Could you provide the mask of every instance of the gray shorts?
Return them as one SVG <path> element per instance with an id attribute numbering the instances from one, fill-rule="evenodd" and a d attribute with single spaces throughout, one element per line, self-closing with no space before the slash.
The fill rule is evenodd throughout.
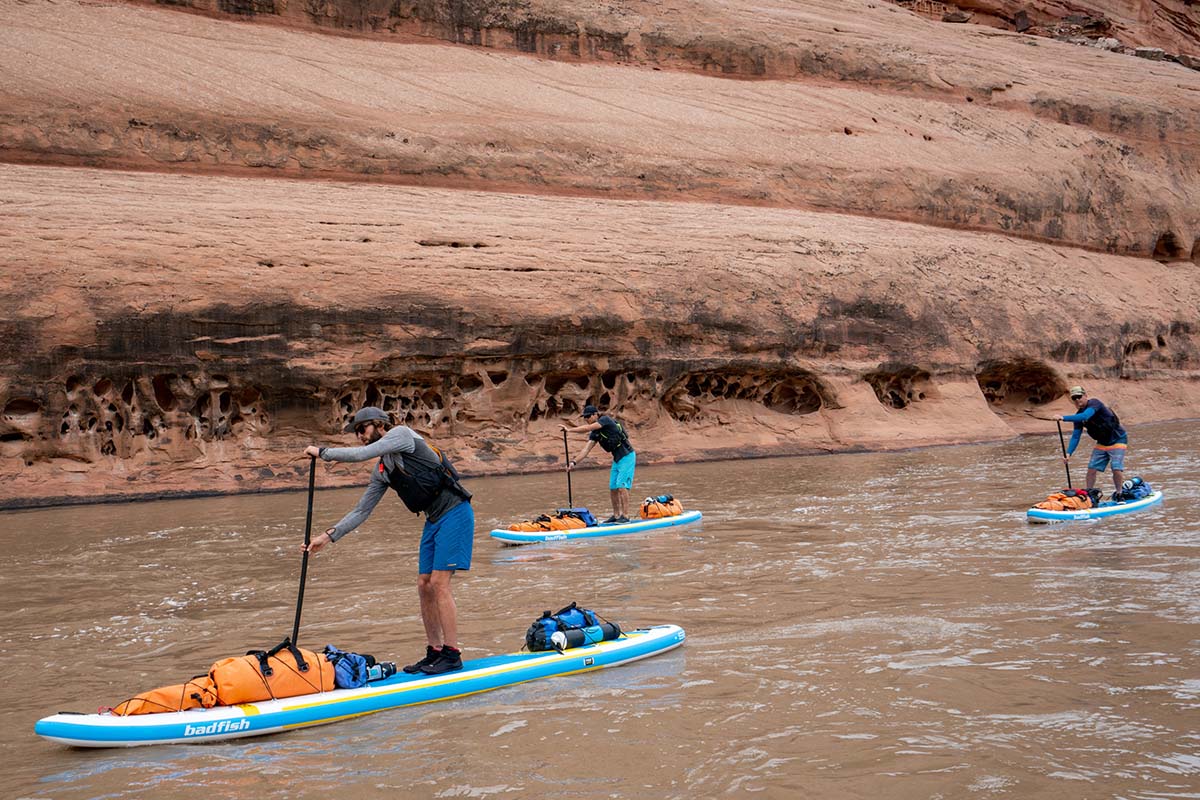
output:
<path id="1" fill-rule="evenodd" d="M 1109 466 L 1115 471 L 1124 471 L 1124 460 L 1127 449 L 1126 443 L 1108 446 L 1097 446 L 1092 452 L 1087 469 L 1102 472 Z"/>

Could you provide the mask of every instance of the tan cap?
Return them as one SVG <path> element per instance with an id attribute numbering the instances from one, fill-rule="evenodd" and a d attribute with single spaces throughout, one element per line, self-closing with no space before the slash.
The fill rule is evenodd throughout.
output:
<path id="1" fill-rule="evenodd" d="M 1086 393 L 1082 386 L 1074 386 L 1069 389 L 1069 396 L 1073 399 L 1084 396 Z"/>

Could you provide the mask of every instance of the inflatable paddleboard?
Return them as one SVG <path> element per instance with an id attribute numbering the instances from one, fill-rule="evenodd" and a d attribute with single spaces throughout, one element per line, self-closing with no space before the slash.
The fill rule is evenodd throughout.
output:
<path id="1" fill-rule="evenodd" d="M 688 511 L 676 516 L 651 519 L 639 519 L 624 523 L 611 523 L 567 530 L 541 531 L 528 532 L 496 529 L 489 532 L 492 537 L 509 544 L 522 544 L 553 541 L 564 541 L 593 538 L 645 531 L 688 524 L 698 521 L 703 517 L 700 511 Z"/>
<path id="2" fill-rule="evenodd" d="M 1031 523 L 1045 523 L 1095 519 L 1144 510 L 1162 502 L 1164 494 L 1160 491 L 1154 491 L 1151 495 L 1137 500 L 1118 503 L 1109 500 L 1089 509 L 1054 511 L 1031 507 L 1027 512 L 1027 521 Z"/>
<path id="3" fill-rule="evenodd" d="M 465 661 L 462 670 L 435 676 L 399 674 L 357 689 L 346 689 L 245 705 L 132 716 L 100 714 L 59 713 L 37 721 L 34 733 L 53 742 L 79 747 L 126 747 L 156 744 L 197 743 L 263 735 L 334 722 L 394 708 L 451 699 L 542 678 L 572 674 L 616 666 L 663 653 L 681 645 L 686 638 L 683 629 L 671 624 L 630 631 L 620 638 L 557 652 L 524 652 Z"/>

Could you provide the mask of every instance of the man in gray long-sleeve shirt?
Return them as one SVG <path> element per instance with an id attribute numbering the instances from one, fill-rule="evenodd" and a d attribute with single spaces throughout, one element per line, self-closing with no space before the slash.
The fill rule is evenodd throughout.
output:
<path id="1" fill-rule="evenodd" d="M 313 539 L 307 549 L 314 554 L 330 543 L 337 541 L 364 522 L 389 488 L 394 489 L 410 510 L 426 515 L 420 546 L 418 585 L 421 614 L 427 638 L 426 656 L 403 670 L 409 673 L 439 674 L 462 668 L 461 653 L 458 647 L 456 606 L 451 591 L 451 580 L 456 570 L 469 570 L 473 548 L 474 516 L 469 493 L 461 484 L 452 465 L 417 433 L 406 426 L 392 427 L 387 414 L 377 407 L 366 407 L 358 411 L 345 431 L 355 431 L 363 445 L 349 448 L 306 447 L 304 454 L 327 461 L 356 462 L 379 458 L 368 485 L 356 506 L 332 527 Z"/>

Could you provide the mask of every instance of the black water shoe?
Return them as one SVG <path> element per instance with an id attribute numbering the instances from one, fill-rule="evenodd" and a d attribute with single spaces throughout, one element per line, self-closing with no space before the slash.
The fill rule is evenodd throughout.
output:
<path id="1" fill-rule="evenodd" d="M 443 646 L 438 658 L 430 664 L 425 665 L 420 668 L 421 672 L 428 675 L 435 675 L 462 669 L 463 665 L 461 658 L 461 651 L 447 646 Z"/>
<path id="2" fill-rule="evenodd" d="M 626 516 L 619 516 L 614 521 L 619 524 L 629 523 L 630 519 Z"/>
<path id="3" fill-rule="evenodd" d="M 610 524 L 618 522 L 618 518 L 615 514 L 603 520 L 600 524 Z"/>
<path id="4" fill-rule="evenodd" d="M 409 665 L 403 667 L 403 672 L 409 674 L 415 674 L 423 671 L 424 668 L 432 664 L 439 659 L 441 655 L 441 651 L 427 645 L 425 657 L 413 664 Z"/>

